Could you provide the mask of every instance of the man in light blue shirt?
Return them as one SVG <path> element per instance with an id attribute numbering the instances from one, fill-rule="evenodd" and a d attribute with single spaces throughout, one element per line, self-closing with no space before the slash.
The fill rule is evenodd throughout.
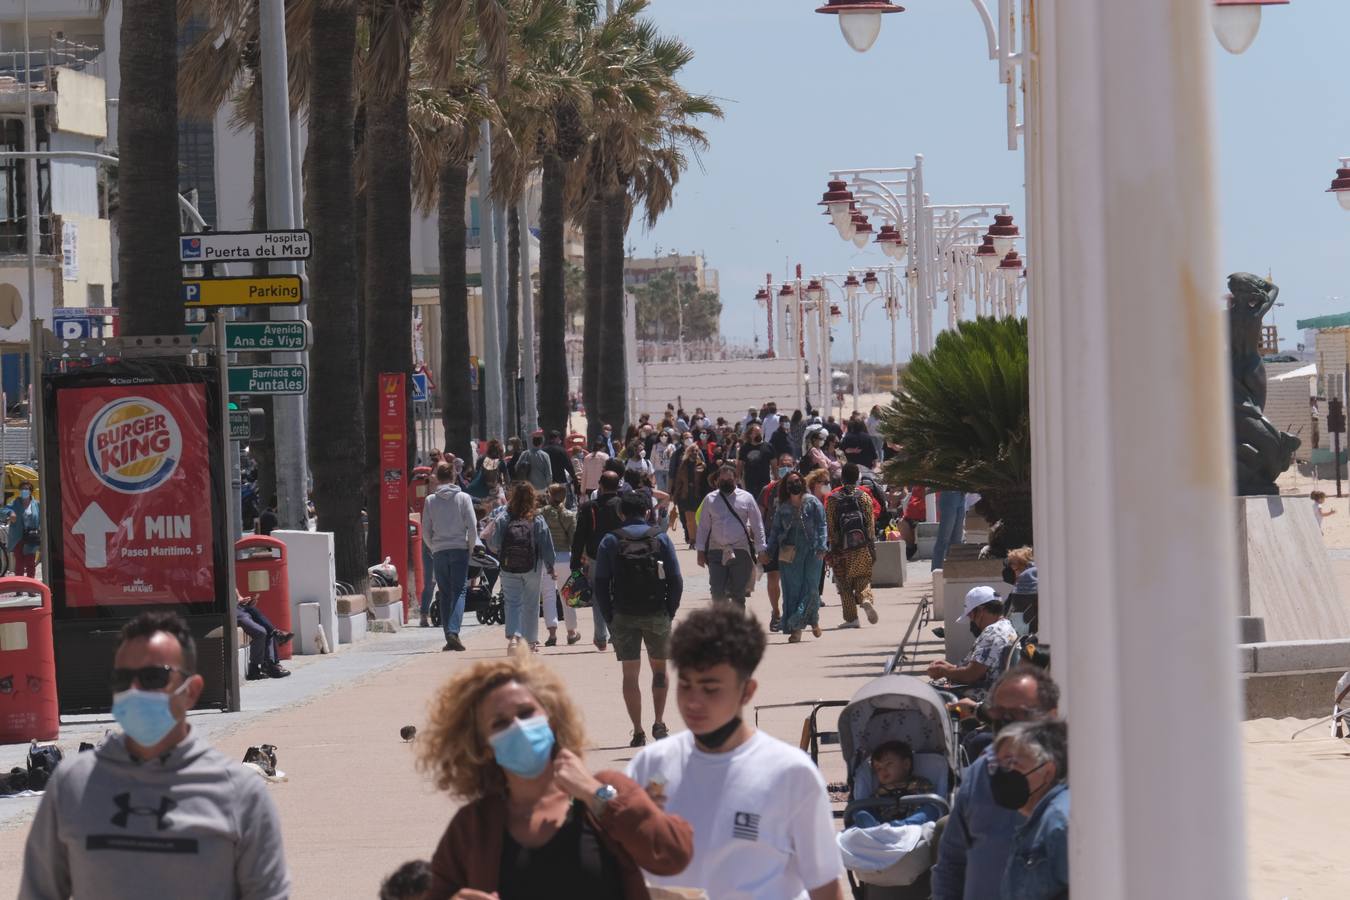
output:
<path id="1" fill-rule="evenodd" d="M 718 489 L 708 494 L 701 504 L 696 541 L 698 566 L 708 568 L 712 598 L 715 602 L 731 600 L 744 607 L 751 588 L 754 562 L 767 548 L 761 513 L 755 498 L 748 492 L 737 487 L 734 467 L 725 464 L 718 472 Z"/>
<path id="2" fill-rule="evenodd" d="M 973 761 L 963 773 L 951 812 L 940 840 L 937 862 L 932 873 L 932 900 L 998 900 L 1015 831 L 1025 820 L 1019 812 L 999 806 L 993 799 L 989 769 L 993 754 L 991 747 Z M 1044 670 L 1026 664 L 1011 670 L 996 682 L 989 696 L 988 715 L 996 731 L 1008 723 L 1025 721 L 1040 721 L 1057 716 L 1059 689 Z"/>

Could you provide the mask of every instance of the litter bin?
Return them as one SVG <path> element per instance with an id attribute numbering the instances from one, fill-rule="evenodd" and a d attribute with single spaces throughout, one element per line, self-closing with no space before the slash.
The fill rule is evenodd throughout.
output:
<path id="1" fill-rule="evenodd" d="M 430 484 L 433 472 L 431 468 L 426 466 L 418 466 L 413 469 L 410 481 L 410 506 L 412 512 L 420 514 L 423 510 L 426 497 L 431 489 Z"/>
<path id="2" fill-rule="evenodd" d="M 52 629 L 52 608 L 49 588 L 37 579 L 16 576 L 0 578 L 0 744 L 55 740 L 59 731 L 59 715 Z"/>
<path id="3" fill-rule="evenodd" d="M 242 538 L 235 543 L 235 573 L 238 590 L 244 595 L 256 597 L 257 606 L 279 632 L 293 632 L 289 591 L 287 548 L 284 542 L 271 536 L 251 535 Z M 291 643 L 277 647 L 278 658 L 284 660 L 292 658 Z"/>

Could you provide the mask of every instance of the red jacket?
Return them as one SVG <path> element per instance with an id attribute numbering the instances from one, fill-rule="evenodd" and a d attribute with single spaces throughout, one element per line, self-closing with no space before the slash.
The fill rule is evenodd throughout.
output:
<path id="1" fill-rule="evenodd" d="M 921 485 L 912 488 L 911 493 L 906 503 L 904 511 L 903 518 L 921 522 L 926 521 L 926 488 Z"/>
<path id="2" fill-rule="evenodd" d="M 616 859 L 624 900 L 650 900 L 642 869 L 657 875 L 673 875 L 685 870 L 693 855 L 692 828 L 684 819 L 661 811 L 642 787 L 618 771 L 602 771 L 595 777 L 617 789 L 617 797 L 608 803 L 599 821 L 586 812 L 603 846 Z M 488 893 L 497 890 L 503 839 L 507 829 L 505 796 L 495 795 L 477 799 L 459 810 L 446 830 L 432 858 L 432 884 L 424 900 L 447 900 L 466 887 Z"/>

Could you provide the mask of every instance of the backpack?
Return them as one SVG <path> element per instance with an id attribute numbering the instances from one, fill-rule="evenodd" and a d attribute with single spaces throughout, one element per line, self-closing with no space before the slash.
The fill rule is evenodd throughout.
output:
<path id="1" fill-rule="evenodd" d="M 836 497 L 835 520 L 837 539 L 837 546 L 833 548 L 837 551 L 853 550 L 870 544 L 867 532 L 866 521 L 861 505 L 863 499 L 860 491 L 856 488 L 842 490 Z"/>
<path id="2" fill-rule="evenodd" d="M 502 534 L 500 558 L 501 570 L 508 573 L 521 574 L 534 571 L 537 565 L 537 560 L 534 542 L 534 522 L 528 519 L 514 519 L 507 523 Z"/>
<path id="3" fill-rule="evenodd" d="M 613 532 L 618 542 L 611 588 L 611 594 L 615 611 L 629 615 L 649 615 L 667 612 L 667 589 L 661 554 L 660 531 L 655 528 L 648 528 L 634 538 L 621 530 Z"/>

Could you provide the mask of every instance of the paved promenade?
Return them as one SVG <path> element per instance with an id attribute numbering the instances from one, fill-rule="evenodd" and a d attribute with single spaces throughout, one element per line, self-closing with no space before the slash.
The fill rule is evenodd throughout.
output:
<path id="1" fill-rule="evenodd" d="M 382 877 L 408 858 L 429 857 L 457 804 L 435 791 L 413 767 L 412 747 L 399 740 L 400 727 L 423 722 L 428 701 L 447 675 L 474 660 L 504 655 L 506 645 L 499 628 L 475 627 L 464 632 L 468 653 L 442 653 L 438 631 L 413 628 L 396 635 L 375 635 L 330 657 L 296 657 L 288 680 L 246 683 L 241 714 L 202 713 L 191 720 L 218 747 L 238 760 L 250 744 L 277 744 L 280 767 L 290 779 L 271 788 L 281 812 L 296 898 L 374 897 Z M 909 587 L 877 591 L 878 626 L 835 632 L 841 613 L 834 587 L 827 582 L 821 637 L 790 646 L 783 635 L 773 635 L 759 677 L 758 704 L 847 697 L 882 670 L 930 583 L 925 562 L 911 565 Z M 590 642 L 590 612 L 583 610 L 580 644 L 544 649 L 543 659 L 560 673 L 584 712 L 589 741 L 588 761 L 593 768 L 620 767 L 630 758 L 628 722 L 619 689 L 619 666 L 611 650 L 601 653 Z M 35 801 L 0 800 L 0 858 L 17 864 L 0 866 L 0 897 L 14 896 L 19 878 L 18 861 Z M 692 551 L 678 551 L 686 583 L 683 612 L 710 603 L 706 570 L 697 568 Z M 796 743 L 806 709 L 766 711 L 759 725 L 777 737 Z M 107 720 L 65 728 L 61 744 L 72 747 L 112 726 Z M 751 606 L 767 623 L 768 598 L 762 580 Z M 682 730 L 672 686 L 666 718 L 673 732 Z M 0 748 L 0 767 L 18 764 L 23 748 Z M 843 778 L 837 753 L 822 760 L 828 779 Z M 644 727 L 650 735 L 650 694 L 644 677 Z M 937 653 L 940 643 L 927 634 L 929 654 Z"/>

